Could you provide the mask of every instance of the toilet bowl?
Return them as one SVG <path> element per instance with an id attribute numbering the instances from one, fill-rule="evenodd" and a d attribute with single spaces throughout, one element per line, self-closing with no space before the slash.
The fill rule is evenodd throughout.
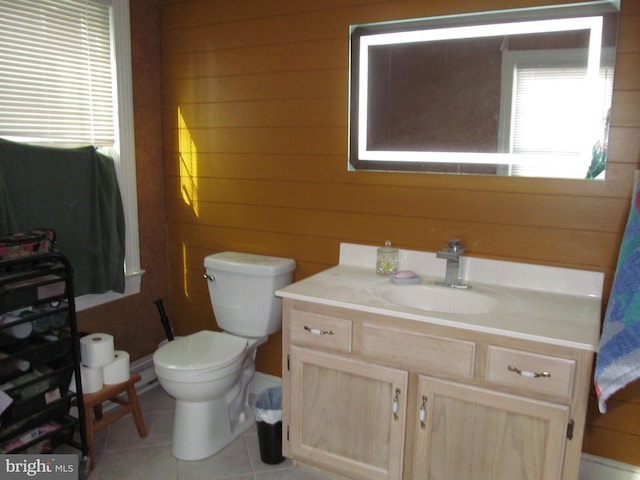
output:
<path id="1" fill-rule="evenodd" d="M 248 401 L 250 383 L 255 373 L 255 358 L 257 347 L 266 341 L 269 335 L 281 328 L 281 300 L 275 297 L 275 291 L 291 282 L 295 265 L 294 260 L 233 252 L 224 252 L 205 257 L 206 274 L 213 310 L 218 324 L 224 331 L 203 330 L 174 340 L 163 345 L 154 353 L 153 360 L 157 378 L 161 386 L 176 402 L 171 452 L 179 460 L 199 460 L 215 454 L 256 422 Z"/>
<path id="2" fill-rule="evenodd" d="M 198 460 L 214 454 L 225 446 L 254 423 L 253 412 L 248 403 L 248 385 L 255 372 L 254 361 L 257 346 L 266 341 L 266 337 L 256 339 L 239 337 L 222 332 L 204 330 L 170 342 L 157 350 L 154 356 L 154 364 L 158 380 L 164 390 L 176 400 L 172 448 L 172 455 L 183 460 Z"/>

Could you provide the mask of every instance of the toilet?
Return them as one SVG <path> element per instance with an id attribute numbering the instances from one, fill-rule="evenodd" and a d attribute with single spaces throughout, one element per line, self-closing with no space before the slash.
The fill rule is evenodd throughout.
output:
<path id="1" fill-rule="evenodd" d="M 291 283 L 296 262 L 290 259 L 235 252 L 223 252 L 207 256 L 204 261 L 209 294 L 217 324 L 224 331 L 203 330 L 174 340 L 163 345 L 154 353 L 153 361 L 157 379 L 162 387 L 176 402 L 171 452 L 176 458 L 182 460 L 199 460 L 213 455 L 230 443 L 256 421 L 248 401 L 250 384 L 255 372 L 255 356 L 257 347 L 266 341 L 268 336 L 281 328 L 281 300 L 275 296 L 275 291 Z"/>

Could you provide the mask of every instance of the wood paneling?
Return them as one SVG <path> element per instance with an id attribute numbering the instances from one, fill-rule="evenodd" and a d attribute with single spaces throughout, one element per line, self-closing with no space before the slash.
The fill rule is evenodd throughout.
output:
<path id="1" fill-rule="evenodd" d="M 381 245 L 388 238 L 400 247 L 435 251 L 451 236 L 461 237 L 473 256 L 604 271 L 609 289 L 628 212 L 633 174 L 640 160 L 640 8 L 634 0 L 623 0 L 607 176 L 605 182 L 347 171 L 348 99 L 348 30 L 349 24 L 477 11 L 569 3 L 565 0 L 368 0 L 299 0 L 228 2 L 206 0 L 165 0 L 162 4 L 162 32 L 163 132 L 172 314 L 178 334 L 216 327 L 202 275 L 204 255 L 220 251 L 234 250 L 291 257 L 297 261 L 296 281 L 337 263 L 340 241 Z M 597 414 L 592 401 L 585 451 L 640 465 L 640 449 L 621 446 L 640 442 L 639 426 L 632 424 L 620 430 L 619 417 L 640 415 L 640 403 L 622 394 L 614 398 L 608 415 Z M 275 335 L 258 351 L 258 370 L 278 375 L 280 371 L 280 335 Z"/>

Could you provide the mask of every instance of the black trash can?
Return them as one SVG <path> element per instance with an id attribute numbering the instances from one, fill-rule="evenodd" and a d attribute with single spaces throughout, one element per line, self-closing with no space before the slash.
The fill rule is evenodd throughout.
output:
<path id="1" fill-rule="evenodd" d="M 282 387 L 272 387 L 261 392 L 257 398 L 254 407 L 261 460 L 266 464 L 277 464 L 282 462 L 286 459 L 282 455 Z"/>

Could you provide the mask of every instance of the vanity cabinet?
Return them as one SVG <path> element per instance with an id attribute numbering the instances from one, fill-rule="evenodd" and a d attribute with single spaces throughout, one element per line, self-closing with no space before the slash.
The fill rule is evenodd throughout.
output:
<path id="1" fill-rule="evenodd" d="M 427 478 L 437 480 L 481 479 L 502 480 L 577 480 L 592 360 L 591 351 L 457 327 L 435 324 L 289 298 L 283 298 L 283 453 L 295 461 L 313 465 L 329 472 L 353 479 L 410 479 Z"/>
<path id="2" fill-rule="evenodd" d="M 561 479 L 566 429 L 569 421 L 569 409 L 566 405 L 554 404 L 424 376 L 420 376 L 418 396 L 419 428 L 416 433 L 413 478 L 514 480 L 514 478 L 539 479 Z"/>
<path id="3" fill-rule="evenodd" d="M 408 372 L 303 348 L 292 347 L 290 356 L 291 374 L 291 407 L 288 428 L 292 457 L 306 459 L 316 464 L 329 465 L 343 475 L 370 479 L 401 478 L 403 447 L 406 419 L 406 399 Z"/>
<path id="4" fill-rule="evenodd" d="M 345 318 L 318 314 L 311 311 L 298 310 L 290 316 L 290 344 L 287 348 L 286 382 L 283 414 L 287 416 L 287 440 L 282 451 L 294 458 L 306 459 L 316 465 L 331 465 L 334 471 L 346 476 L 372 479 L 401 478 L 403 447 L 405 432 L 408 371 L 364 361 L 350 356 L 336 355 L 336 351 L 349 354 L 352 348 L 352 322 Z"/>

